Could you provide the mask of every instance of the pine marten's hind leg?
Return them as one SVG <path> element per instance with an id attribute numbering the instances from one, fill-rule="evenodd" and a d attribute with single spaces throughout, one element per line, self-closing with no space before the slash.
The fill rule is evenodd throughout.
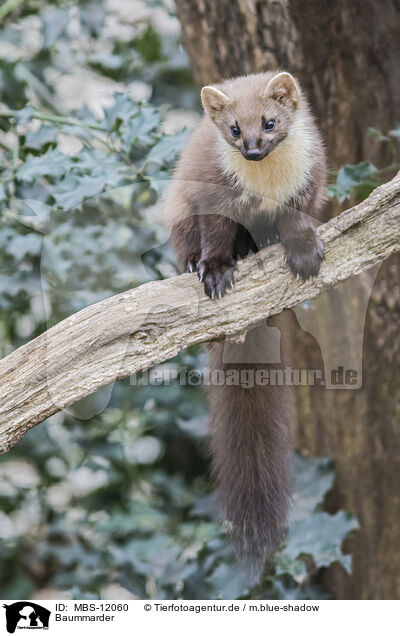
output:
<path id="1" fill-rule="evenodd" d="M 201 257 L 201 239 L 199 221 L 197 215 L 191 214 L 186 217 L 175 224 L 172 230 L 171 235 L 177 257 L 180 270 L 184 272 L 195 272 Z"/>

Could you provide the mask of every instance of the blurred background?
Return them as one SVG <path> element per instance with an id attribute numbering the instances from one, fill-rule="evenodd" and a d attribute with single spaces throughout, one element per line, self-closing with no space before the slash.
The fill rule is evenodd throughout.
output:
<path id="1" fill-rule="evenodd" d="M 137 0 L 79 1 L 8 0 L 0 6 L 0 340 L 2 358 L 67 316 L 92 303 L 148 281 L 176 274 L 174 254 L 158 218 L 159 203 L 175 160 L 201 115 L 198 86 L 227 76 L 281 66 L 297 74 L 307 90 L 327 140 L 331 168 L 327 217 L 362 199 L 398 169 L 399 114 L 398 39 L 393 40 L 395 10 L 387 0 L 387 16 L 377 16 L 374 2 L 348 8 L 341 1 L 324 8 L 313 2 L 233 2 Z M 259 598 L 396 598 L 400 597 L 399 476 L 400 442 L 398 316 L 400 312 L 399 261 L 393 257 L 379 273 L 366 323 L 364 384 L 362 391 L 330 391 L 302 386 L 297 392 L 295 483 L 289 534 L 272 572 L 255 585 L 238 568 L 214 509 L 208 472 L 206 400 L 201 386 L 180 384 L 179 374 L 206 366 L 202 348 L 186 350 L 163 366 L 177 370 L 177 378 L 167 386 L 147 386 L 139 377 L 115 383 L 41 424 L 0 460 L 0 598 L 162 598 L 166 599 Z M 292 335 L 297 368 L 324 369 L 318 342 L 299 327 L 293 314 Z M 333 295 L 311 309 L 329 325 L 343 315 L 343 346 L 352 338 L 352 316 Z M 352 53 L 347 35 L 357 32 Z M 371 18 L 376 34 L 370 38 Z"/>

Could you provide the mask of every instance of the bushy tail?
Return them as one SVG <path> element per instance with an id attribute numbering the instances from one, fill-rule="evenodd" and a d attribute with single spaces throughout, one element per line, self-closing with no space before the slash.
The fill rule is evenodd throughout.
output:
<path id="1" fill-rule="evenodd" d="M 274 330 L 262 325 L 250 331 L 243 343 L 215 343 L 210 348 L 211 368 L 215 371 L 224 369 L 223 384 L 215 372 L 211 377 L 213 381 L 210 390 L 210 410 L 212 471 L 217 487 L 217 505 L 228 525 L 238 555 L 252 571 L 258 574 L 274 554 L 285 535 L 291 487 L 291 448 L 289 430 L 288 390 L 284 386 L 265 384 L 266 369 L 273 380 L 272 369 L 279 369 L 280 365 L 267 363 L 271 358 L 271 334 L 273 341 Z M 260 379 L 264 376 L 264 386 Z M 281 380 L 278 372 L 278 385 Z M 240 386 L 236 385 L 239 378 Z"/>

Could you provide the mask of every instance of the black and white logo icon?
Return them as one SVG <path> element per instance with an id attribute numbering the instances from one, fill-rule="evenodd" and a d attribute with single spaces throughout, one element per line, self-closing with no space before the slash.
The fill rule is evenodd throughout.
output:
<path id="1" fill-rule="evenodd" d="M 16 629 L 48 629 L 49 619 L 51 612 L 47 609 L 39 605 L 29 601 L 21 601 L 8 605 L 4 604 L 3 606 L 6 612 L 6 625 L 8 633 L 13 634 Z"/>

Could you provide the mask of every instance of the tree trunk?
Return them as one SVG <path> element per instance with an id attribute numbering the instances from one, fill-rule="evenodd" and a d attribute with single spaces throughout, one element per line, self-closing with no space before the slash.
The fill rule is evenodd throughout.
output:
<path id="1" fill-rule="evenodd" d="M 295 431 L 298 449 L 313 454 L 328 454 L 334 458 L 337 470 L 336 487 L 326 506 L 333 511 L 340 507 L 351 510 L 358 518 L 361 529 L 345 546 L 353 555 L 353 574 L 349 578 L 341 568 L 331 568 L 326 577 L 326 583 L 336 598 L 400 598 L 400 416 L 400 348 L 398 344 L 400 321 L 400 260 L 397 254 L 386 261 L 375 280 L 361 277 L 316 301 L 312 319 L 303 311 L 296 312 L 299 321 L 316 339 L 300 330 L 293 318 L 295 368 L 324 368 L 330 372 L 333 361 L 357 359 L 357 350 L 362 353 L 362 387 L 356 390 L 301 387 L 297 393 L 298 415 Z M 355 0 L 351 3 L 342 0 L 220 0 L 176 0 L 177 13 L 181 22 L 183 42 L 190 58 L 196 80 L 200 86 L 230 76 L 276 68 L 288 70 L 298 77 L 309 98 L 326 140 L 330 166 L 334 168 L 369 158 L 378 166 L 390 163 L 387 149 L 378 146 L 366 133 L 370 126 L 385 132 L 395 125 L 400 113 L 399 63 L 400 59 L 400 7 L 396 0 Z"/>

